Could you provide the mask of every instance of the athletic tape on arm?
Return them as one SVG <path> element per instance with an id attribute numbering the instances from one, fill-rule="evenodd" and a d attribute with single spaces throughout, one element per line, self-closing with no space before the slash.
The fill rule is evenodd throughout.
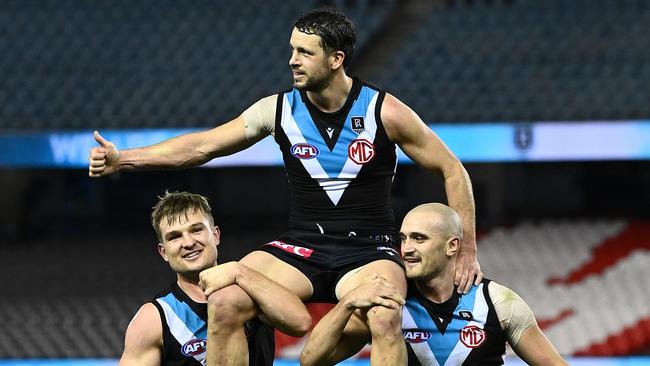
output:
<path id="1" fill-rule="evenodd" d="M 507 339 L 511 346 L 515 346 L 518 342 L 525 331 L 531 326 L 535 325 L 536 321 L 533 312 L 523 299 L 516 293 L 512 290 L 492 281 L 488 285 L 488 290 L 500 323 L 502 328 L 506 333 Z"/>
<path id="2" fill-rule="evenodd" d="M 275 116 L 276 112 L 278 95 L 272 95 L 261 99 L 244 111 L 242 115 L 245 121 L 245 126 L 246 138 L 250 141 L 257 141 L 271 134 L 274 134 Z"/>

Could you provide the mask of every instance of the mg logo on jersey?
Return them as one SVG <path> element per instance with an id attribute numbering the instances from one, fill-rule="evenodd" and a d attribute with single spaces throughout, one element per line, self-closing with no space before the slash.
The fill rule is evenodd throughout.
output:
<path id="1" fill-rule="evenodd" d="M 349 145 L 348 150 L 348 155 L 351 160 L 360 165 L 367 163 L 372 160 L 375 155 L 375 148 L 372 143 L 365 139 L 357 139 L 352 141 Z"/>
<path id="2" fill-rule="evenodd" d="M 202 354 L 206 352 L 206 348 L 207 342 L 203 339 L 192 339 L 184 344 L 181 348 L 182 354 L 188 357 L 194 357 Z"/>
<path id="3" fill-rule="evenodd" d="M 313 249 L 306 248 L 285 243 L 281 241 L 273 241 L 266 244 L 271 245 L 279 248 L 287 252 L 295 254 L 305 258 L 309 258 L 314 251 Z"/>
<path id="4" fill-rule="evenodd" d="M 421 343 L 425 342 L 431 338 L 431 334 L 429 331 L 418 329 L 403 329 L 402 331 L 404 340 L 409 343 Z"/>
<path id="5" fill-rule="evenodd" d="M 486 334 L 484 330 L 474 325 L 470 326 L 465 326 L 460 332 L 459 338 L 464 345 L 469 348 L 476 348 L 483 344 L 486 339 Z"/>
<path id="6" fill-rule="evenodd" d="M 319 150 L 317 147 L 307 143 L 297 143 L 292 146 L 290 152 L 296 157 L 300 159 L 313 159 L 319 155 Z"/>

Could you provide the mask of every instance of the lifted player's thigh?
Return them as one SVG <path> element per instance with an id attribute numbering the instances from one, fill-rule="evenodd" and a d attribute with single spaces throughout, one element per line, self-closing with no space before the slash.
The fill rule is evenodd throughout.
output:
<path id="1" fill-rule="evenodd" d="M 282 261 L 271 254 L 263 251 L 258 250 L 250 253 L 240 260 L 240 262 L 262 274 L 291 291 L 301 299 L 305 300 L 310 298 L 313 292 L 312 284 L 304 274 L 294 267 Z"/>
<path id="2" fill-rule="evenodd" d="M 406 296 L 407 285 L 404 270 L 401 266 L 394 262 L 389 260 L 379 260 L 367 264 L 351 271 L 342 277 L 337 285 L 336 294 L 339 299 L 341 298 L 351 290 L 361 285 L 374 273 L 376 273 L 384 278 L 398 289 L 403 296 Z"/>

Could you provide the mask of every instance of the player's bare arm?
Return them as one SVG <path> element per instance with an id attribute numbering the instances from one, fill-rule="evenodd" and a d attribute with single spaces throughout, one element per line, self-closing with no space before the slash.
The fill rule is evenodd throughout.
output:
<path id="1" fill-rule="evenodd" d="M 537 324 L 527 329 L 522 336 L 520 340 L 516 345 L 512 347 L 516 354 L 525 362 L 529 365 L 536 366 L 568 366 L 568 363 L 563 359 L 555 348 L 541 330 Z"/>
<path id="2" fill-rule="evenodd" d="M 164 169 L 176 169 L 192 167 L 201 165 L 217 157 L 229 155 L 247 148 L 272 132 L 272 123 L 275 112 L 275 102 L 276 95 L 264 98 L 253 105 L 237 118 L 215 128 L 209 130 L 190 133 L 175 137 L 153 145 L 119 151 L 114 144 L 104 138 L 95 130 L 94 137 L 99 146 L 92 149 L 89 154 L 89 177 L 100 177 L 124 170 L 139 170 L 159 168 Z"/>
<path id="3" fill-rule="evenodd" d="M 548 339 L 543 333 L 539 327 L 532 311 L 523 299 L 516 293 L 512 290 L 493 281 L 489 285 L 488 289 L 492 300 L 500 323 L 506 334 L 508 342 L 511 346 L 517 355 L 529 365 L 550 366 L 564 366 L 568 365 Z"/>
<path id="4" fill-rule="evenodd" d="M 397 309 L 405 303 L 404 299 L 396 288 L 383 278 L 375 274 L 360 286 L 348 292 L 318 323 L 312 331 L 300 357 L 300 364 L 304 366 L 332 365 L 350 357 L 361 349 L 367 342 L 369 338 L 369 328 L 361 318 L 363 312 L 374 306 L 381 306 L 392 309 Z"/>
<path id="5" fill-rule="evenodd" d="M 161 362 L 162 338 L 162 328 L 160 315 L 154 305 L 150 303 L 146 303 L 141 307 L 132 320 L 127 329 L 125 337 L 125 344 L 124 351 L 119 362 L 119 366 L 159 366 Z"/>
<path id="6" fill-rule="evenodd" d="M 455 282 L 460 292 L 468 293 L 472 285 L 478 285 L 482 279 L 483 275 L 476 257 L 477 252 L 475 230 L 475 207 L 471 182 L 465 169 L 459 160 L 439 138 L 420 118 L 413 110 L 393 96 L 387 93 L 381 111 L 381 118 L 389 138 L 400 146 L 404 153 L 420 166 L 432 171 L 442 173 L 445 183 L 445 188 L 449 206 L 455 209 L 460 216 L 463 223 L 463 239 L 457 263 Z"/>
<path id="7" fill-rule="evenodd" d="M 204 289 L 206 297 L 222 288 L 232 285 L 237 285 L 250 296 L 259 308 L 265 320 L 271 325 L 284 333 L 293 336 L 302 336 L 307 333 L 311 324 L 311 318 L 305 306 L 300 299 L 287 289 L 254 270 L 238 262 L 228 262 L 201 272 L 199 286 Z"/>

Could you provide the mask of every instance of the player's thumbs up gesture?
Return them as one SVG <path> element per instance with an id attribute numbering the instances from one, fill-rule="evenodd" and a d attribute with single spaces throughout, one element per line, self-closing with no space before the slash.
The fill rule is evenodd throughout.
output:
<path id="1" fill-rule="evenodd" d="M 93 137 L 100 146 L 91 149 L 89 155 L 89 177 L 99 177 L 113 174 L 119 170 L 119 158 L 120 154 L 113 143 L 107 140 L 100 135 L 98 131 L 94 131 Z"/>

